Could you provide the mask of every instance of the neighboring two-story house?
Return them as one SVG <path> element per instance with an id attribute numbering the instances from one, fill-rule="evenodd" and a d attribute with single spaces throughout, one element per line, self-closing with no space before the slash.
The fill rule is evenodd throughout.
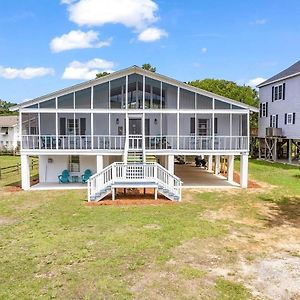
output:
<path id="1" fill-rule="evenodd" d="M 208 169 L 212 170 L 213 160 L 216 174 L 220 167 L 220 156 L 227 157 L 228 181 L 233 181 L 233 172 L 234 156 L 239 156 L 241 161 L 241 187 L 247 187 L 248 177 L 249 129 L 249 114 L 257 109 L 244 104 L 194 87 L 168 77 L 133 66 L 106 76 L 80 84 L 20 104 L 12 109 L 20 111 L 21 136 L 22 187 L 26 190 L 30 188 L 28 161 L 29 155 L 39 155 L 39 181 L 45 184 L 58 182 L 58 177 L 65 169 L 70 181 L 78 181 L 85 170 L 90 170 L 93 175 L 88 181 L 89 201 L 99 200 L 109 193 L 114 193 L 115 187 L 152 187 L 172 200 L 180 200 L 181 181 L 174 173 L 174 155 L 200 155 L 207 157 Z"/>
<path id="2" fill-rule="evenodd" d="M 19 148 L 20 144 L 19 133 L 19 120 L 18 116 L 0 116 L 0 151 L 10 151 L 14 152 L 15 151 Z"/>
<path id="3" fill-rule="evenodd" d="M 260 147 L 259 148 L 259 154 L 260 158 L 275 160 L 284 159 L 290 162 L 294 159 L 298 158 L 300 141 L 300 60 L 298 62 L 262 83 L 258 85 L 260 101 L 259 126 L 259 130 L 258 134 Z"/>

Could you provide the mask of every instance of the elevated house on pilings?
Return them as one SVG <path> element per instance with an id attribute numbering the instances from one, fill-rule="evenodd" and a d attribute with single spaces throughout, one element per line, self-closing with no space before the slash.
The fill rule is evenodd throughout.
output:
<path id="1" fill-rule="evenodd" d="M 182 178 L 177 177 L 174 161 L 175 156 L 201 155 L 208 160 L 208 172 L 214 170 L 217 175 L 220 170 L 220 157 L 227 157 L 227 182 L 233 182 L 233 172 L 234 156 L 239 156 L 241 161 L 240 185 L 247 188 L 248 176 L 249 131 L 249 114 L 257 109 L 244 104 L 194 87 L 168 77 L 133 66 L 129 68 L 25 102 L 12 109 L 20 111 L 22 180 L 22 187 L 26 190 L 31 189 L 28 162 L 29 155 L 37 155 L 39 159 L 39 187 L 47 189 L 58 187 L 69 188 L 77 184 L 85 170 L 90 170 L 92 174 L 86 184 L 80 185 L 87 188 L 89 201 L 99 201 L 112 192 L 113 199 L 116 188 L 127 188 L 150 187 L 155 190 L 155 197 L 159 192 L 171 200 L 179 201 L 181 197 Z M 58 177 L 65 170 L 64 184 L 58 184 Z"/>
<path id="2" fill-rule="evenodd" d="M 260 100 L 259 127 L 258 137 L 259 139 L 259 157 L 269 160 L 291 162 L 298 162 L 300 150 L 300 60 L 298 62 L 262 83 L 258 85 Z"/>

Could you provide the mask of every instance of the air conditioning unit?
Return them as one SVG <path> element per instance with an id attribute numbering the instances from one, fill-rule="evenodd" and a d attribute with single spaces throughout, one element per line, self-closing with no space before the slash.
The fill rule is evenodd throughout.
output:
<path id="1" fill-rule="evenodd" d="M 283 136 L 282 129 L 283 128 L 277 128 L 269 127 L 267 128 L 266 129 L 266 136 L 269 137 L 281 137 Z"/>

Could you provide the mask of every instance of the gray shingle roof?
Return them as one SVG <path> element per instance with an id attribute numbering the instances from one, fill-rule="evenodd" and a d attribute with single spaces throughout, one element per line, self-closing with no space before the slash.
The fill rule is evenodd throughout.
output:
<path id="1" fill-rule="evenodd" d="M 18 116 L 0 116 L 0 127 L 12 127 L 18 124 Z"/>
<path id="2" fill-rule="evenodd" d="M 284 78 L 292 76 L 298 73 L 300 73 L 300 60 L 294 64 L 286 69 L 277 74 L 260 84 L 257 86 L 260 87 L 266 85 L 272 82 L 278 81 Z"/>

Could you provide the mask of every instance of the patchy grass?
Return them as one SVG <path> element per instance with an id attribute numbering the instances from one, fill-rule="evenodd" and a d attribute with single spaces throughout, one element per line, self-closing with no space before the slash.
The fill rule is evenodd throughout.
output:
<path id="1" fill-rule="evenodd" d="M 218 278 L 216 284 L 217 295 L 217 299 L 224 300 L 239 300 L 250 299 L 250 294 L 249 292 L 243 285 L 226 280 L 223 278 Z"/>
<path id="2" fill-rule="evenodd" d="M 270 295 L 266 285 L 275 286 L 274 279 L 263 277 L 266 288 L 262 289 L 247 272 L 260 276 L 272 274 L 270 270 L 264 273 L 265 259 L 270 269 L 275 254 L 277 266 L 282 259 L 287 257 L 292 269 L 299 258 L 299 245 L 300 235 L 298 223 L 299 200 L 296 174 L 299 169 L 254 161 L 250 161 L 250 170 L 252 179 L 260 181 L 264 187 L 260 189 L 199 192 L 186 190 L 183 195 L 183 202 L 175 205 L 137 206 L 85 206 L 86 191 L 52 191 L 12 192 L 7 187 L 20 179 L 16 177 L 0 183 L 0 257 L 0 299 L 33 298 L 88 299 L 102 298 L 117 299 L 251 299 L 253 293 L 267 299 Z M 284 264 L 285 268 L 281 275 L 286 279 L 285 285 L 289 284 L 289 265 Z M 288 287 L 291 297 L 297 295 L 297 282 Z M 256 265 L 260 268 L 259 273 L 253 273 Z M 280 299 L 282 294 L 274 288 Z M 286 178 L 279 180 L 283 174 Z"/>

